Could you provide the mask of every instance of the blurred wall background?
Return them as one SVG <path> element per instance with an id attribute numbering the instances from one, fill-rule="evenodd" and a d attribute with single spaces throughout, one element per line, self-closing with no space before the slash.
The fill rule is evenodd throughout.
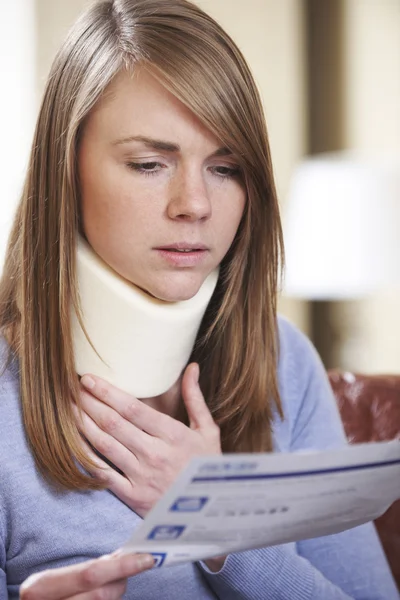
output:
<path id="1" fill-rule="evenodd" d="M 264 103 L 279 194 L 284 215 L 292 171 L 305 154 L 346 148 L 400 151 L 400 0 L 232 0 L 198 0 L 198 4 L 212 15 L 231 33 L 249 61 L 259 86 Z M 3 149 L 11 144 L 18 126 L 27 133 L 30 129 L 52 59 L 68 28 L 87 3 L 83 0 L 13 0 L 6 3 L 1 23 L 0 62 L 3 85 L 7 91 L 8 105 L 2 100 L 0 118 L 14 125 L 4 128 Z M 368 300 L 336 303 L 332 314 L 340 335 L 340 343 L 347 344 L 347 351 L 337 354 L 340 367 L 372 372 L 400 372 L 400 337 L 399 294 L 382 294 Z M 282 297 L 279 309 L 307 333 L 310 321 L 310 304 Z M 0 164 L 4 173 L 25 159 L 27 140 L 22 135 L 18 148 L 11 153 L 7 151 Z M 11 69 L 21 73 L 20 80 L 8 86 L 13 49 L 22 45 L 24 49 L 25 62 L 23 68 L 18 62 Z M 0 225 L 15 198 L 17 188 L 14 175 L 14 186 L 6 187 L 1 200 Z M 0 229 L 0 251 L 5 232 Z M 346 333 L 351 330 L 351 344 Z"/>
<path id="2" fill-rule="evenodd" d="M 35 66 L 35 57 L 36 37 L 34 0 L 15 0 L 15 1 L 3 3 L 0 21 L 0 76 L 1 80 L 0 97 L 0 129 L 1 133 L 0 156 L 0 168 L 2 188 L 0 198 L 0 262 L 2 262 L 8 233 L 17 201 L 20 193 L 32 137 L 34 120 L 36 111 L 35 84 L 36 71 Z"/>
<path id="3" fill-rule="evenodd" d="M 347 147 L 400 154 L 400 0 L 344 0 L 343 5 L 342 27 L 344 52 L 342 89 L 343 99 L 343 145 Z M 358 370 L 384 372 L 400 372 L 400 294 L 383 292 L 370 299 L 337 307 L 337 318 L 345 324 L 352 321 L 359 332 L 358 341 L 348 359 L 349 364 Z M 400 243 L 399 239 L 399 270 L 400 266 Z"/>

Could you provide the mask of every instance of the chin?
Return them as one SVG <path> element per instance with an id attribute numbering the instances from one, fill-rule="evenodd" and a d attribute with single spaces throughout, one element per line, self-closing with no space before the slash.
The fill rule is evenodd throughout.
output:
<path id="1" fill-rule="evenodd" d="M 204 278 L 191 278 L 189 282 L 186 278 L 184 281 L 181 277 L 176 279 L 172 277 L 160 282 L 155 282 L 147 287 L 146 291 L 154 297 L 167 302 L 178 302 L 188 300 L 196 295 L 204 281 Z"/>
<path id="2" fill-rule="evenodd" d="M 155 290 L 150 294 L 161 300 L 168 302 L 178 302 L 188 300 L 194 297 L 198 291 L 199 287 L 191 290 L 175 289 L 163 289 Z"/>

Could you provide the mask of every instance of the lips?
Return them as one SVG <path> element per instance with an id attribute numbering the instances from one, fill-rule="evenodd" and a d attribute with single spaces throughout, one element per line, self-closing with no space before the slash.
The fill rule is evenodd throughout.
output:
<path id="1" fill-rule="evenodd" d="M 155 248 L 158 250 L 177 252 L 184 252 L 189 253 L 187 252 L 205 251 L 209 249 L 207 246 L 201 243 L 176 242 L 176 243 L 170 244 Z"/>
<path id="2" fill-rule="evenodd" d="M 175 268 L 181 268 L 196 267 L 202 265 L 207 259 L 209 248 L 201 243 L 176 242 L 178 243 L 167 244 L 156 248 L 155 249 L 164 263 Z"/>

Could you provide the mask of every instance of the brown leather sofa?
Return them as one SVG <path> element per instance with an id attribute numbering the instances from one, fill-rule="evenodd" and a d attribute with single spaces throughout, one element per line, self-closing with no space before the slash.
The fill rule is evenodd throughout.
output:
<path id="1" fill-rule="evenodd" d="M 358 443 L 374 441 L 385 441 L 395 439 L 400 439 L 400 376 L 369 376 L 337 371 L 329 371 L 328 375 L 338 404 L 347 437 L 350 443 Z M 376 527 L 396 581 L 400 591 L 400 500 L 393 504 L 385 514 L 375 521 Z"/>

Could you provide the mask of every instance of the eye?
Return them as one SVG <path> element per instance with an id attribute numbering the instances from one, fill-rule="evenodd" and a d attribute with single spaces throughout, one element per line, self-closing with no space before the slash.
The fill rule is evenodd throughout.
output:
<path id="1" fill-rule="evenodd" d="M 164 167 L 160 162 L 154 161 L 149 161 L 147 162 L 130 162 L 126 164 L 130 169 L 139 173 L 147 175 L 151 175 L 155 174 Z"/>
<path id="2" fill-rule="evenodd" d="M 235 165 L 231 166 L 224 165 L 220 165 L 211 168 L 211 171 L 219 177 L 223 179 L 239 177 L 241 175 L 241 171 L 240 167 Z"/>

